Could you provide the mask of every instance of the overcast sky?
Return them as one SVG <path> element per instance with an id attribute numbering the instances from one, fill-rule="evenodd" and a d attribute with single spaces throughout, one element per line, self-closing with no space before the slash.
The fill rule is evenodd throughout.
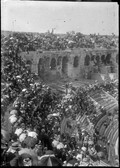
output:
<path id="1" fill-rule="evenodd" d="M 55 33 L 65 33 L 71 31 L 80 32 L 84 34 L 90 34 L 97 33 L 105 35 L 103 34 L 108 34 L 108 35 L 113 33 L 117 35 L 118 35 L 118 4 L 116 3 L 106 3 L 98 2 L 94 3 L 88 2 L 55 2 L 25 1 L 11 1 L 7 1 L 3 0 L 3 1 L 1 5 L 1 29 L 4 30 L 14 31 L 35 32 L 47 32 L 48 30 L 52 31 L 52 28 L 55 28 Z"/>

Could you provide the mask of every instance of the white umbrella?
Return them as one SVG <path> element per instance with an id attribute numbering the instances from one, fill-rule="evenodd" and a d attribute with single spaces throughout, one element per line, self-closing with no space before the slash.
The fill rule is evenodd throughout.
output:
<path id="1" fill-rule="evenodd" d="M 15 115 L 11 115 L 9 118 L 11 124 L 15 123 L 17 120 L 16 116 Z"/>
<path id="2" fill-rule="evenodd" d="M 82 154 L 78 154 L 76 157 L 77 160 L 81 160 L 82 158 Z"/>
<path id="3" fill-rule="evenodd" d="M 59 143 L 59 141 L 55 140 L 54 139 L 52 143 L 53 147 L 57 147 L 57 146 Z"/>
<path id="4" fill-rule="evenodd" d="M 18 137 L 23 131 L 23 129 L 22 128 L 17 128 L 15 131 L 15 135 L 16 133 Z"/>
<path id="5" fill-rule="evenodd" d="M 57 145 L 57 149 L 61 149 L 65 147 L 64 146 L 62 143 L 60 143 Z"/>
<path id="6" fill-rule="evenodd" d="M 23 139 L 25 139 L 27 135 L 24 133 L 22 133 L 19 137 L 19 141 L 21 142 L 25 140 Z"/>
<path id="7" fill-rule="evenodd" d="M 18 153 L 20 154 L 18 155 L 21 155 L 25 153 L 32 155 L 36 155 L 35 154 L 34 150 L 26 148 L 22 148 Z"/>
<path id="8" fill-rule="evenodd" d="M 17 114 L 17 110 L 12 110 L 10 113 L 10 115 L 14 115 Z"/>
<path id="9" fill-rule="evenodd" d="M 28 136 L 35 138 L 37 138 L 37 133 L 33 131 L 29 132 L 28 131 Z"/>

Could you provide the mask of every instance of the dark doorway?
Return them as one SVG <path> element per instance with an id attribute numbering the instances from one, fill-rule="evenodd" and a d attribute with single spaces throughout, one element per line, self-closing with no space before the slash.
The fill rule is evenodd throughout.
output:
<path id="1" fill-rule="evenodd" d="M 101 59 L 101 61 L 104 65 L 106 63 L 105 60 L 106 59 L 104 54 L 103 56 L 102 54 Z"/>
<path id="2" fill-rule="evenodd" d="M 57 60 L 57 65 L 60 65 L 61 63 L 62 57 L 60 55 Z"/>
<path id="3" fill-rule="evenodd" d="M 96 57 L 97 66 L 100 62 L 100 58 L 98 54 Z"/>
<path id="4" fill-rule="evenodd" d="M 79 59 L 77 55 L 76 57 L 75 55 L 73 65 L 74 67 L 78 67 L 79 63 Z"/>
<path id="5" fill-rule="evenodd" d="M 68 61 L 68 59 L 65 55 L 65 57 L 63 57 L 62 62 L 62 73 L 67 74 L 67 70 L 68 64 L 67 65 Z"/>
<path id="6" fill-rule="evenodd" d="M 51 65 L 50 63 L 51 70 L 55 70 L 56 68 L 56 59 L 54 58 L 51 59 Z"/>
<path id="7" fill-rule="evenodd" d="M 86 55 L 84 65 L 87 66 L 90 64 L 90 56 L 88 55 Z"/>
<path id="8" fill-rule="evenodd" d="M 111 54 L 107 54 L 106 59 L 106 64 L 109 65 L 110 64 Z"/>
<path id="9" fill-rule="evenodd" d="M 43 77 L 44 71 L 44 63 L 42 58 L 39 59 L 38 68 L 38 73 L 39 77 Z"/>

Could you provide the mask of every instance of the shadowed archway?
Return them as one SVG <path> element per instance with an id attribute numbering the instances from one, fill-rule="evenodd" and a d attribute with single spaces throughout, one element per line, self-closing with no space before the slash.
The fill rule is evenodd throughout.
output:
<path id="1" fill-rule="evenodd" d="M 40 58 L 38 64 L 38 76 L 42 78 L 44 74 L 44 62 L 42 58 Z"/>
<path id="2" fill-rule="evenodd" d="M 57 60 L 57 65 L 60 65 L 61 63 L 62 57 L 60 55 Z"/>
<path id="3" fill-rule="evenodd" d="M 84 65 L 87 66 L 90 64 L 90 56 L 88 55 L 86 55 Z"/>
<path id="4" fill-rule="evenodd" d="M 73 67 L 78 67 L 79 63 L 79 59 L 78 56 L 75 56 L 74 58 Z"/>
<path id="5" fill-rule="evenodd" d="M 64 58 L 63 56 L 62 63 L 62 73 L 67 75 L 68 63 L 68 59 L 66 55 Z"/>
<path id="6" fill-rule="evenodd" d="M 55 70 L 56 68 L 56 59 L 54 58 L 51 59 L 50 68 L 51 70 Z"/>

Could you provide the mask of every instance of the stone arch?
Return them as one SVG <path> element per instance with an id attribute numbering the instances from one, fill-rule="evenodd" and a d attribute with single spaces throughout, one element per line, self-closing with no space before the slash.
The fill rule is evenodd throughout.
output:
<path id="1" fill-rule="evenodd" d="M 106 58 L 104 54 L 101 56 L 101 61 L 103 64 L 107 63 L 105 62 Z"/>
<path id="2" fill-rule="evenodd" d="M 74 67 L 78 67 L 79 63 L 79 58 L 80 57 L 76 56 L 75 55 L 73 65 Z"/>
<path id="3" fill-rule="evenodd" d="M 62 57 L 60 55 L 57 60 L 57 65 L 60 65 L 62 60 Z"/>
<path id="4" fill-rule="evenodd" d="M 106 64 L 110 64 L 111 56 L 111 54 L 109 52 L 106 57 Z"/>
<path id="5" fill-rule="evenodd" d="M 67 56 L 64 56 L 62 60 L 62 72 L 63 74 L 67 74 L 68 63 L 67 65 L 68 61 L 68 60 Z"/>
<path id="6" fill-rule="evenodd" d="M 45 62 L 46 69 L 49 69 L 50 65 L 50 57 L 46 57 Z"/>
<path id="7" fill-rule="evenodd" d="M 56 68 L 56 59 L 54 58 L 51 59 L 50 68 L 51 70 L 55 70 Z"/>
<path id="8" fill-rule="evenodd" d="M 96 55 L 96 61 L 98 65 L 100 61 L 100 56 L 98 55 Z"/>
<path id="9" fill-rule="evenodd" d="M 85 66 L 88 66 L 90 63 L 90 56 L 88 55 L 86 55 L 84 63 Z"/>
<path id="10" fill-rule="evenodd" d="M 44 72 L 44 63 L 43 58 L 40 58 L 38 64 L 38 74 L 41 78 L 43 76 Z"/>

